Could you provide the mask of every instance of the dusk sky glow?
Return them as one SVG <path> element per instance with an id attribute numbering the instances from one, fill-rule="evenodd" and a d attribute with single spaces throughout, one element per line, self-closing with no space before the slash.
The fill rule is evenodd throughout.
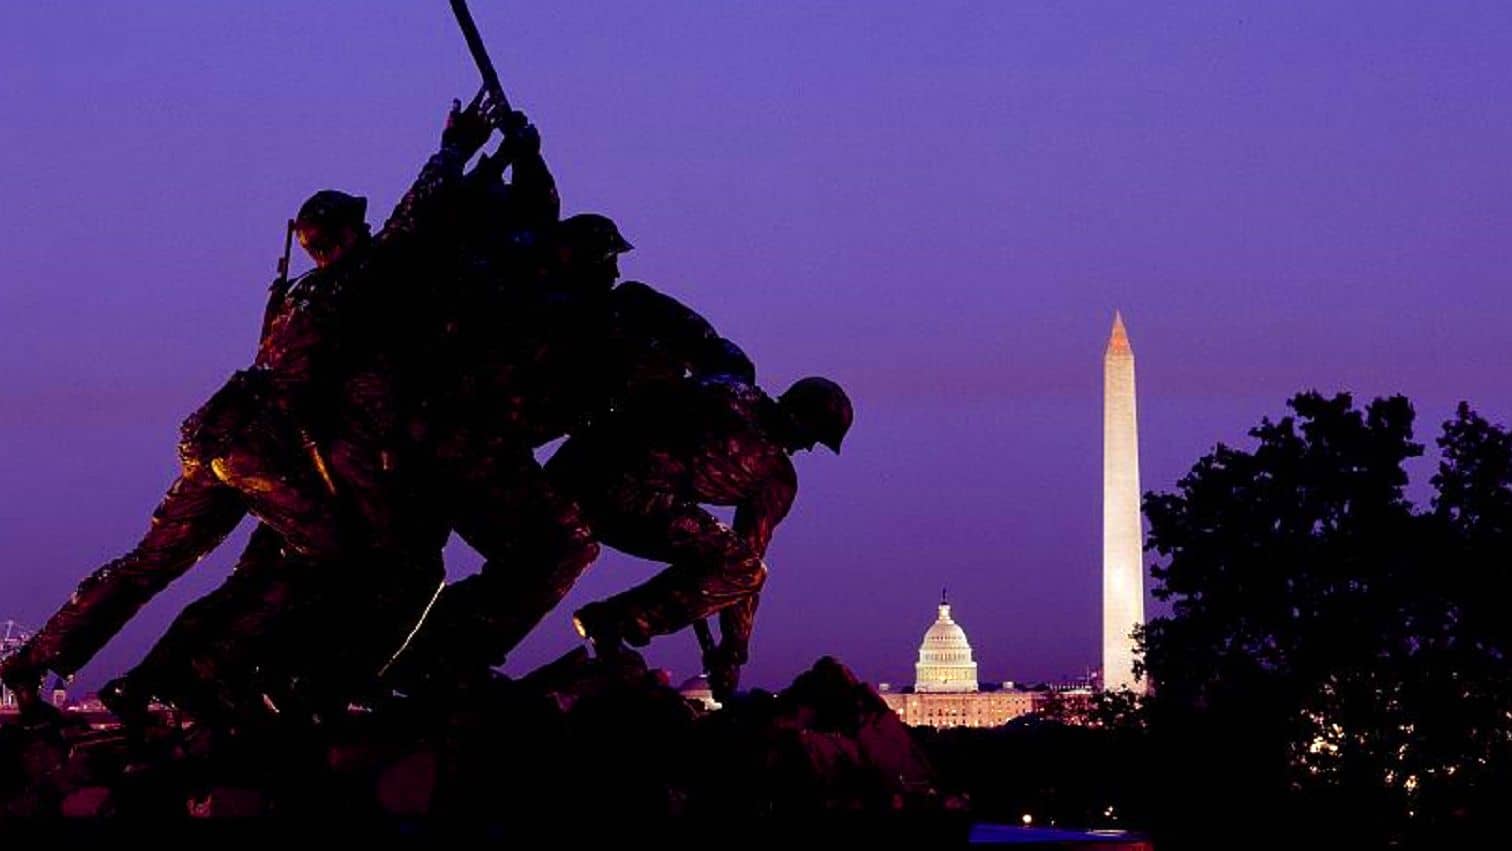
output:
<path id="1" fill-rule="evenodd" d="M 857 421 L 841 455 L 799 455 L 799 501 L 775 537 L 747 682 L 779 687 L 823 653 L 836 655 L 869 681 L 911 682 L 915 649 L 945 585 L 987 681 L 1061 678 L 1096 662 L 1099 644 L 1102 349 L 1116 308 L 1123 311 L 1137 360 L 1143 488 L 1164 491 L 1215 442 L 1245 443 L 1244 431 L 1301 389 L 1410 396 L 1427 444 L 1461 398 L 1498 423 L 1512 420 L 1508 285 L 1512 243 L 1512 6 L 1502 2 L 1043 3 L 537 3 L 471 2 L 510 97 L 538 124 L 568 212 L 606 212 L 636 246 L 621 269 L 692 304 L 751 354 L 768 389 L 814 372 L 840 380 L 857 404 Z M 161 2 L 13 4 L 0 17 L 0 614 L 38 627 L 88 572 L 132 546 L 174 472 L 177 423 L 250 359 L 285 220 L 311 191 L 328 186 L 366 194 L 377 224 L 434 147 L 449 99 L 471 97 L 478 80 L 445 2 Z M 248 530 L 161 596 L 81 674 L 90 689 L 136 661 L 179 609 L 223 580 Z M 570 609 L 644 579 L 654 566 L 610 554 L 508 663 L 519 674 L 574 645 Z M 697 671 L 692 636 L 659 639 L 649 657 L 684 677 Z M 452 575 L 476 568 L 476 556 L 452 546 Z"/>

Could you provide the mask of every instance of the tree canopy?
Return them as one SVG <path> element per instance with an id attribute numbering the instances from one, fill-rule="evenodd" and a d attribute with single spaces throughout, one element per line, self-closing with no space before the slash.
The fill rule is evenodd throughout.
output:
<path id="1" fill-rule="evenodd" d="M 1171 615 L 1152 619 L 1142 632 L 1143 666 L 1154 690 L 1146 708 L 1150 729 L 1193 804 L 1212 817 L 1326 814 L 1369 831 L 1405 835 L 1483 817 L 1506 799 L 1512 743 L 1512 685 L 1507 658 L 1512 629 L 1504 612 L 1512 563 L 1512 435 L 1462 404 L 1437 441 L 1440 456 L 1430 504 L 1416 507 L 1407 497 L 1407 462 L 1425 451 L 1413 438 L 1414 410 L 1403 396 L 1377 399 L 1360 409 L 1348 393 L 1328 397 L 1309 391 L 1289 400 L 1290 414 L 1251 429 L 1252 449 L 1219 445 L 1180 479 L 1174 492 L 1145 495 L 1149 547 L 1156 555 L 1154 596 L 1171 604 Z"/>

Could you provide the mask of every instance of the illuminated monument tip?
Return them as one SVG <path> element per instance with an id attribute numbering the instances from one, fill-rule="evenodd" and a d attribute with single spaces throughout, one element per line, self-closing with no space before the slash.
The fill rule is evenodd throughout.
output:
<path id="1" fill-rule="evenodd" d="M 1133 674 L 1135 651 L 1132 634 L 1135 627 L 1143 623 L 1143 557 L 1134 358 L 1121 314 L 1117 311 L 1105 352 L 1103 527 L 1103 680 L 1106 689 L 1135 688 L 1139 685 Z"/>
<path id="2" fill-rule="evenodd" d="M 1132 356 L 1132 351 L 1126 329 L 1120 312 L 1116 310 L 1112 329 L 1105 352 L 1109 354 L 1118 353 L 1126 353 Z"/>
<path id="3" fill-rule="evenodd" d="M 963 629 L 952 620 L 950 603 L 946 602 L 942 590 L 942 599 L 938 606 L 937 621 L 928 628 L 921 644 L 916 669 L 915 692 L 974 692 L 978 691 L 977 668 L 972 656 L 972 650 Z"/>

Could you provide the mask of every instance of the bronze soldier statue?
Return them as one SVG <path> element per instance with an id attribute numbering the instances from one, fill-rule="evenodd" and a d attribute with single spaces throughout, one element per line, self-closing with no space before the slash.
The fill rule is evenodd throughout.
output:
<path id="1" fill-rule="evenodd" d="M 365 222 L 366 199 L 330 189 L 311 195 L 290 225 L 317 268 L 289 282 L 286 261 L 271 292 L 253 367 L 237 373 L 183 424 L 180 471 L 138 547 L 95 572 L 0 672 L 32 708 L 44 672 L 75 673 L 152 597 L 220 543 L 247 513 L 261 521 L 226 584 L 187 608 L 137 668 L 106 686 L 102 697 L 124 718 L 142 717 L 151 699 L 164 699 L 201 717 L 228 718 L 259 703 L 337 707 L 397 659 L 398 682 L 447 682 L 487 673 L 562 599 L 599 552 L 598 541 L 672 564 L 649 583 L 576 613 L 577 627 L 605 652 L 720 615 L 722 643 L 705 647 L 705 661 L 719 695 L 732 693 L 746 655 L 767 544 L 797 491 L 790 453 L 823 442 L 837 452 L 851 420 L 850 402 L 832 381 L 804 378 L 775 401 L 758 390 L 751 360 L 692 309 L 640 282 L 619 283 L 618 256 L 632 248 L 610 219 L 589 213 L 559 221 L 560 201 L 534 126 L 510 107 L 463 0 L 451 0 L 485 87 L 465 110 L 455 101 L 437 151 L 376 237 Z M 439 549 L 452 529 L 486 558 L 480 573 L 445 587 Z M 719 524 L 699 503 L 737 505 L 734 530 Z M 504 134 L 498 150 L 462 173 L 495 128 Z M 544 471 L 534 451 L 564 435 L 569 439 Z"/>
<path id="2" fill-rule="evenodd" d="M 748 381 L 728 376 L 663 385 L 632 397 L 625 407 L 568 440 L 548 463 L 548 473 L 579 500 L 599 541 L 632 555 L 672 564 L 643 584 L 601 602 L 590 603 L 574 614 L 574 626 L 603 652 L 613 653 L 622 640 L 641 647 L 654 636 L 678 631 L 716 613 L 720 615 L 721 643 L 705 647 L 704 663 L 717 699 L 726 700 L 738 684 L 738 670 L 746 661 L 756 605 L 767 571 L 763 558 L 776 525 L 786 516 L 797 491 L 797 475 L 788 455 L 821 443 L 837 453 L 853 419 L 852 407 L 842 388 L 819 376 L 801 379 L 774 400 Z M 733 530 L 703 508 L 701 504 L 736 506 Z"/>
<path id="3" fill-rule="evenodd" d="M 31 704 L 47 669 L 70 677 L 151 598 L 215 547 L 250 512 L 277 534 L 284 559 L 311 568 L 388 552 L 373 561 L 405 585 L 418 575 L 415 552 L 396 557 L 408 544 L 389 478 L 396 417 L 382 361 L 383 318 L 398 314 L 386 304 L 395 298 L 435 211 L 460 180 L 462 167 L 492 132 L 493 107 L 481 97 L 463 111 L 455 101 L 439 148 L 376 238 L 362 221 L 364 199 L 329 190 L 315 194 L 302 208 L 295 225 L 302 245 L 316 262 L 316 269 L 272 297 L 254 367 L 238 373 L 183 424 L 180 448 L 181 472 L 156 510 L 146 536 L 130 553 L 105 565 L 83 581 L 61 610 L 0 668 L 0 676 Z M 272 548 L 266 533 L 253 543 L 259 552 Z M 433 559 L 432 572 L 439 578 L 440 562 Z"/>
<path id="4" fill-rule="evenodd" d="M 542 471 L 532 451 L 564 435 L 578 432 L 628 399 L 666 382 L 682 382 L 686 376 L 733 374 L 752 379 L 755 368 L 738 346 L 723 338 L 697 313 L 646 285 L 634 282 L 617 285 L 619 255 L 633 248 L 610 219 L 596 214 L 581 214 L 562 221 L 539 246 L 539 275 L 515 278 L 507 309 L 480 316 L 503 316 L 501 327 L 486 325 L 462 336 L 484 344 L 466 351 L 469 366 L 458 370 L 467 389 L 453 397 L 446 426 L 438 430 L 436 465 L 449 516 L 460 535 L 487 559 L 479 573 L 447 586 L 404 656 L 396 676 L 401 682 L 430 678 L 446 683 L 495 667 L 562 600 L 599 552 L 579 506 Z"/>
<path id="5" fill-rule="evenodd" d="M 371 397 L 399 411 L 403 434 L 387 449 L 399 468 L 401 486 L 383 488 L 369 476 L 360 497 L 376 505 L 368 525 L 397 524 L 411 557 L 435 564 L 449 525 L 457 525 L 472 546 L 483 551 L 521 526 L 550 529 L 549 520 L 516 509 L 545 501 L 519 499 L 485 520 L 499 520 L 498 528 L 464 513 L 460 524 L 451 524 L 440 506 L 460 503 L 439 498 L 456 492 L 438 486 L 427 444 L 442 424 L 450 376 L 466 365 L 468 351 L 457 351 L 459 338 L 485 311 L 496 277 L 513 271 L 536 233 L 555 221 L 559 204 L 553 180 L 540 154 L 540 135 L 521 113 L 511 112 L 498 150 L 465 176 L 459 191 L 430 213 L 441 233 L 427 240 L 419 261 L 407 260 L 403 273 L 414 276 L 388 308 L 401 311 L 381 325 L 392 330 L 380 347 L 388 387 Z M 339 707 L 367 692 L 383 655 L 391 653 L 417 618 L 417 609 L 439 590 L 439 575 L 427 568 L 412 582 L 408 572 L 386 587 L 370 568 L 325 566 L 318 574 L 291 564 L 273 529 L 260 525 L 229 582 L 184 611 L 137 669 L 106 687 L 105 694 L 146 693 L 204 713 L 224 707 L 319 702 Z M 465 468 L 475 481 L 498 477 L 511 456 L 482 448 L 468 458 Z M 330 625 L 333 618 L 368 620 L 383 628 L 330 641 Z M 364 479 L 342 471 L 344 485 L 363 487 Z M 281 296 L 275 289 L 268 313 L 275 317 Z M 510 494 L 530 493 L 530 481 L 521 481 Z M 231 694 L 228 683 L 241 684 L 241 695 Z M 502 182 L 504 168 L 512 169 L 509 184 Z"/>
<path id="6" fill-rule="evenodd" d="M 365 468 L 332 461 L 336 477 L 366 509 L 363 527 L 404 543 L 410 559 L 435 564 L 449 524 L 479 551 L 512 564 L 532 564 L 555 553 L 585 566 L 597 554 L 572 506 L 554 500 L 524 442 L 506 439 L 518 418 L 502 418 L 503 428 L 473 427 L 466 432 L 493 438 L 433 453 L 427 447 L 440 434 L 454 434 L 451 375 L 467 375 L 477 351 L 465 338 L 510 339 L 510 328 L 478 321 L 502 310 L 489 295 L 521 288 L 511 280 L 559 209 L 554 182 L 540 155 L 539 135 L 520 112 L 510 113 L 499 149 L 465 177 L 459 191 L 430 213 L 437 234 L 401 270 L 381 269 L 384 276 L 409 275 L 405 294 L 387 305 L 399 314 L 367 325 L 392 329 L 380 347 L 383 369 L 369 371 L 360 387 L 372 386 L 356 408 L 360 422 L 391 421 L 397 408 L 407 434 L 381 445 L 382 469 L 391 473 L 397 457 L 402 488 Z M 259 526 L 228 583 L 186 609 L 138 667 L 103 691 L 115 707 L 142 706 L 149 695 L 204 714 L 224 707 L 294 700 L 288 686 L 297 681 L 325 694 L 336 707 L 367 687 L 377 650 L 391 651 L 438 585 L 438 567 L 420 572 L 376 572 L 369 567 L 344 570 L 329 562 L 318 572 L 299 568 L 269 527 Z M 361 215 L 337 216 L 328 223 L 309 214 L 310 208 L 361 211 L 347 196 L 326 191 L 312 198 L 297 223 L 302 244 L 320 249 L 329 234 L 361 232 Z M 339 643 L 328 640 L 331 617 L 349 622 L 358 615 L 383 628 L 379 640 L 346 634 Z M 426 674 L 445 677 L 468 667 L 460 663 L 474 644 L 464 642 Z M 274 288 L 260 350 L 267 351 L 285 295 Z M 540 593 L 524 570 L 511 570 L 511 597 Z M 325 464 L 316 442 L 305 440 L 314 470 Z M 339 435 L 352 431 L 350 418 L 341 418 Z M 504 168 L 513 170 L 509 184 L 501 181 Z M 372 453 L 334 456 L 361 460 Z M 365 442 L 377 446 L 379 432 Z"/>

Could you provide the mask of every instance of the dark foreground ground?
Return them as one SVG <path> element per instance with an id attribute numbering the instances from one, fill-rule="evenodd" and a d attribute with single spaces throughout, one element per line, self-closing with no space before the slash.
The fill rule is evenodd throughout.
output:
<path id="1" fill-rule="evenodd" d="M 970 789 L 982 776 L 960 770 L 962 743 L 911 730 L 844 666 L 826 656 L 779 694 L 756 691 L 713 713 L 689 702 L 633 655 L 609 664 L 578 651 L 520 680 L 503 679 L 437 700 L 399 700 L 316 727 L 285 725 L 236 732 L 160 726 L 137 733 L 94 727 L 80 719 L 47 725 L 0 725 L 0 811 L 8 828 L 46 825 L 54 837 L 115 842 L 135 829 L 248 839 L 315 822 L 337 829 L 344 839 L 521 840 L 552 836 L 579 844 L 627 845 L 644 833 L 667 843 L 767 844 L 792 839 L 918 841 L 927 847 L 1036 840 L 1040 847 L 1142 847 L 1113 837 L 1024 831 L 1013 821 L 1005 830 L 989 827 L 1023 806 L 1021 796 L 973 808 Z M 935 765 L 943 760 L 960 778 L 943 777 Z M 998 765 L 1001 778 L 1017 776 L 1014 765 Z"/>

